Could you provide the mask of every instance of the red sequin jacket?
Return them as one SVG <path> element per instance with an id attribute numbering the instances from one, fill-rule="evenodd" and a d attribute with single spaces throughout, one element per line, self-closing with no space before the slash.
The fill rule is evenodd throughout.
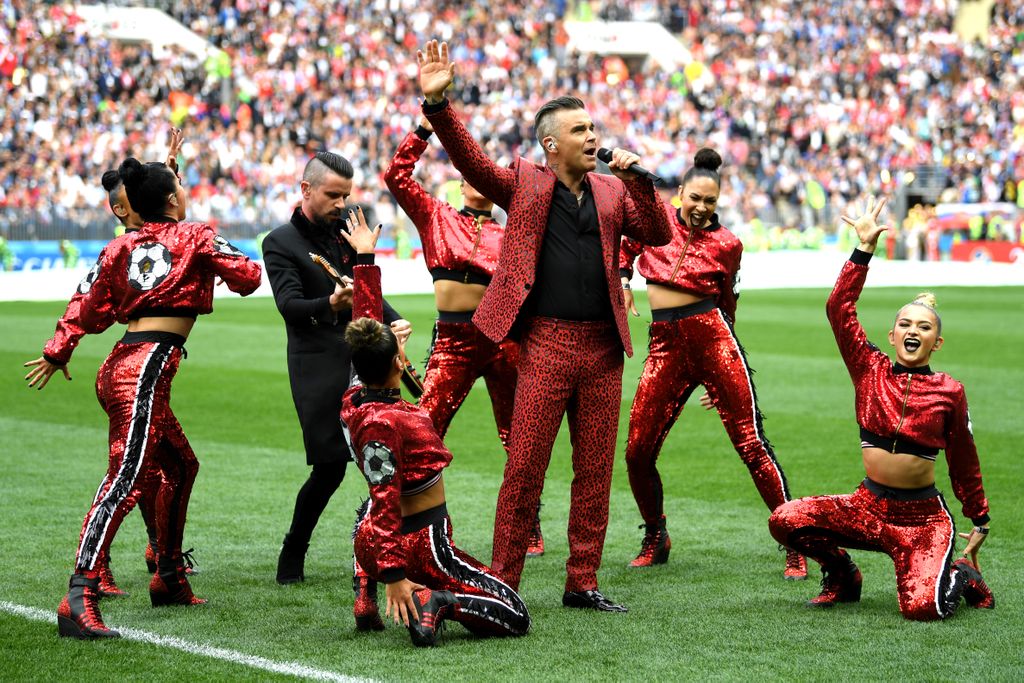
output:
<path id="1" fill-rule="evenodd" d="M 743 248 L 739 238 L 719 224 L 717 214 L 713 214 L 706 228 L 695 231 L 685 224 L 678 212 L 670 203 L 664 203 L 664 209 L 673 228 L 672 239 L 669 244 L 661 247 L 646 246 L 628 237 L 624 238 L 620 250 L 620 276 L 632 278 L 634 263 L 639 255 L 637 270 L 649 283 L 673 287 L 699 296 L 714 297 L 717 305 L 731 320 L 735 320 L 738 295 L 737 290 L 739 269 Z"/>
<path id="2" fill-rule="evenodd" d="M 382 580 L 389 584 L 405 577 L 406 560 L 401 542 L 401 496 L 419 493 L 434 484 L 452 459 L 452 455 L 443 442 L 426 411 L 397 397 L 392 398 L 359 386 L 353 386 L 344 394 L 341 417 L 349 431 L 357 465 L 368 482 L 371 500 L 367 523 L 377 555 L 377 565 Z M 354 269 L 353 320 L 364 317 L 382 320 L 382 302 L 379 267 L 357 263 Z"/>
<path id="3" fill-rule="evenodd" d="M 827 303 L 827 314 L 842 356 L 854 384 L 857 421 L 862 428 L 882 437 L 934 449 L 944 449 L 953 492 L 962 505 L 963 514 L 977 523 L 988 521 L 988 508 L 963 385 L 944 373 L 931 371 L 929 367 L 909 369 L 893 363 L 887 355 L 869 341 L 857 317 L 856 305 L 867 275 L 871 254 L 857 250 L 845 264 Z"/>
<path id="4" fill-rule="evenodd" d="M 424 111 L 454 165 L 473 187 L 508 212 L 505 236 L 496 273 L 473 317 L 473 322 L 492 341 L 499 342 L 508 336 L 530 294 L 537 272 L 537 264 L 545 236 L 549 212 L 557 178 L 551 167 L 538 165 L 520 157 L 508 169 L 497 166 L 472 137 L 445 99 L 437 105 L 424 104 Z M 650 180 L 638 176 L 625 180 L 591 172 L 586 175 L 596 207 L 608 293 L 622 346 L 628 356 L 632 353 L 628 322 L 617 266 L 621 238 L 624 233 L 647 244 L 662 245 L 670 240 L 671 228 L 659 206 L 657 195 Z"/>
<path id="5" fill-rule="evenodd" d="M 460 212 L 450 205 L 427 193 L 413 177 L 414 166 L 428 146 L 428 142 L 414 132 L 406 136 L 396 152 L 383 177 L 390 191 L 417 228 L 423 247 L 425 262 L 431 271 L 438 268 L 462 272 L 471 271 L 491 278 L 496 270 L 504 231 L 504 227 L 489 217 L 475 218 Z"/>
<path id="6" fill-rule="evenodd" d="M 122 323 L 149 315 L 189 317 L 211 312 L 215 277 L 221 277 L 231 290 L 246 296 L 257 289 L 261 280 L 261 267 L 219 235 L 208 224 L 183 222 L 147 223 L 137 230 L 129 231 L 111 241 L 101 252 L 97 261 L 81 282 L 58 323 L 54 335 L 45 346 L 44 356 L 50 363 L 66 365 L 84 333 L 101 333 L 115 322 Z"/>

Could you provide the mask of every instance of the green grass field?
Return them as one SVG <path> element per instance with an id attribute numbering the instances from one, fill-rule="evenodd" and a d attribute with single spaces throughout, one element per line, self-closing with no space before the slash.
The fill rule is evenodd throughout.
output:
<path id="1" fill-rule="evenodd" d="M 633 320 L 637 355 L 627 363 L 610 521 L 600 580 L 605 593 L 629 606 L 626 616 L 562 609 L 570 467 L 567 429 L 563 426 L 547 476 L 542 517 L 548 553 L 527 563 L 521 590 L 535 622 L 531 634 L 521 639 L 483 641 L 452 624 L 434 651 L 414 650 L 404 629 L 390 627 L 381 634 L 358 634 L 353 629 L 349 531 L 365 483 L 354 467 L 326 512 L 308 554 L 305 584 L 281 588 L 273 580 L 277 554 L 299 484 L 307 474 L 285 368 L 283 325 L 270 299 L 219 301 L 214 315 L 199 320 L 174 386 L 172 404 L 203 465 L 192 498 L 185 546 L 195 546 L 201 571 L 193 585 L 210 603 L 199 609 L 149 607 L 143 525 L 137 513 L 127 518 L 112 548 L 113 568 L 130 597 L 102 602 L 107 623 L 356 677 L 384 680 L 938 680 L 1022 680 L 1024 641 L 1021 483 L 1020 451 L 1024 430 L 1020 416 L 1024 338 L 1021 288 L 939 289 L 946 343 L 932 365 L 965 382 L 993 518 L 993 532 L 981 554 L 982 567 L 999 603 L 995 611 L 962 610 L 945 623 L 910 623 L 899 616 L 891 561 L 881 554 L 853 553 L 865 576 L 862 602 L 822 612 L 802 606 L 818 589 L 816 568 L 808 582 L 783 582 L 784 557 L 767 532 L 767 513 L 717 417 L 692 402 L 669 437 L 659 463 L 665 480 L 667 517 L 675 547 L 669 564 L 641 572 L 625 568 L 640 547 L 639 519 L 621 461 L 629 406 L 644 359 L 646 322 Z M 63 309 L 63 303 L 1 303 L 0 382 L 0 601 L 52 612 L 66 589 L 81 520 L 106 465 L 106 421 L 93 392 L 94 373 L 122 330 L 84 340 L 71 365 L 73 382 L 56 377 L 42 393 L 25 389 L 21 364 L 37 356 Z M 754 368 L 766 426 L 796 496 L 852 491 L 862 477 L 851 386 L 824 317 L 824 290 L 750 291 L 741 298 L 738 331 Z M 240 665 L 141 642 L 80 642 L 57 638 L 55 625 L 0 611 L 0 680 L 134 679 L 158 681 L 286 678 Z M 487 562 L 494 510 L 504 459 L 481 382 L 457 416 L 447 438 L 455 459 L 445 475 L 457 544 Z M 882 343 L 896 308 L 915 293 L 908 289 L 867 290 L 860 313 L 871 338 Z M 409 296 L 390 299 L 415 325 L 411 357 L 422 360 L 429 340 L 433 299 Z M 937 481 L 964 526 L 941 460 Z"/>

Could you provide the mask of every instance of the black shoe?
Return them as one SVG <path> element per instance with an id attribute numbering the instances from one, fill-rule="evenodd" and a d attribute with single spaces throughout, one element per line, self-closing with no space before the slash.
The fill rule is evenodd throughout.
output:
<path id="1" fill-rule="evenodd" d="M 286 535 L 279 557 L 276 578 L 277 583 L 285 585 L 304 581 L 304 564 L 305 556 L 309 543 L 297 544 L 289 541 Z"/>
<path id="2" fill-rule="evenodd" d="M 457 599 L 450 591 L 435 591 L 428 589 L 421 589 L 412 595 L 417 608 L 418 621 L 410 622 L 409 629 L 412 642 L 416 647 L 427 647 L 435 645 L 438 633 L 441 629 L 443 621 L 448 615 L 452 606 L 458 603 Z"/>
<path id="3" fill-rule="evenodd" d="M 566 591 L 563 595 L 562 602 L 563 606 L 575 608 L 593 609 L 608 612 L 617 612 L 624 613 L 628 611 L 626 606 L 612 602 L 608 599 L 597 589 L 575 592 Z"/>

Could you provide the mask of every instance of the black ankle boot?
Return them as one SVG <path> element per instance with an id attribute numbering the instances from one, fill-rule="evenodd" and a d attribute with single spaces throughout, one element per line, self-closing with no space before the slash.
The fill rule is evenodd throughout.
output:
<path id="1" fill-rule="evenodd" d="M 290 540 L 288 534 L 284 539 L 278 561 L 276 580 L 280 585 L 285 585 L 304 581 L 304 562 L 309 543 L 296 543 Z"/>

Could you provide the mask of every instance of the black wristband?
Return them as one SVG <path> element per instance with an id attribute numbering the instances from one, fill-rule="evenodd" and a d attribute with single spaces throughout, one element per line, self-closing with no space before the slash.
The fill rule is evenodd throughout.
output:
<path id="1" fill-rule="evenodd" d="M 432 104 L 424 100 L 422 107 L 422 110 L 425 115 L 429 115 L 437 113 L 445 109 L 449 103 L 448 99 L 445 97 L 440 102 Z"/>
<path id="2" fill-rule="evenodd" d="M 855 264 L 860 265 L 867 266 L 872 258 L 873 253 L 863 251 L 856 247 L 849 259 L 849 260 Z"/>
<path id="3" fill-rule="evenodd" d="M 622 284 L 622 289 L 625 290 L 631 290 L 631 284 L 628 282 Z"/>
<path id="4" fill-rule="evenodd" d="M 432 131 L 427 129 L 420 124 L 414 132 L 418 137 L 424 141 L 428 141 L 432 134 Z"/>
<path id="5" fill-rule="evenodd" d="M 986 535 L 989 533 L 990 529 L 984 526 L 977 525 L 973 527 L 973 531 L 978 533 L 982 535 Z"/>
<path id="6" fill-rule="evenodd" d="M 375 265 L 375 253 L 356 253 L 355 265 Z"/>
<path id="7" fill-rule="evenodd" d="M 68 364 L 66 362 L 62 362 L 44 353 L 43 357 L 49 364 L 57 366 L 62 367 Z"/>
<path id="8" fill-rule="evenodd" d="M 986 513 L 978 517 L 971 518 L 974 525 L 977 526 L 982 526 L 987 525 L 990 521 L 990 517 L 988 513 Z"/>

